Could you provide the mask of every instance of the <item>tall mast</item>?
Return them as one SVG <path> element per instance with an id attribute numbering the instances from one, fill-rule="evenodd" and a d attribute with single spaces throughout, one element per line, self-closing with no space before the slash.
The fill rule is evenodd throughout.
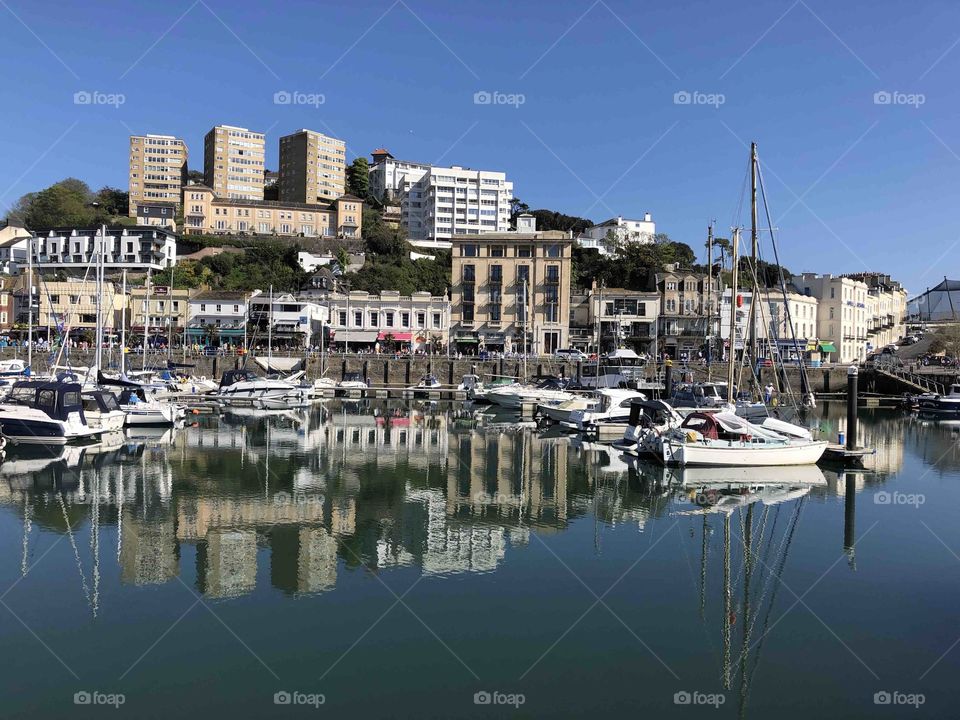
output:
<path id="1" fill-rule="evenodd" d="M 148 268 L 146 287 L 144 330 L 143 354 L 142 361 L 142 370 L 146 370 L 150 320 L 151 279 L 152 281 L 151 268 Z"/>
<path id="2" fill-rule="evenodd" d="M 170 270 L 170 283 L 167 301 L 168 334 L 167 341 L 167 354 L 168 362 L 172 359 L 173 323 L 172 307 L 174 294 L 174 267 L 171 263 Z"/>
<path id="3" fill-rule="evenodd" d="M 757 192 L 757 148 L 756 143 L 751 143 L 751 258 L 752 286 L 749 321 L 749 344 L 750 350 L 749 355 L 752 365 L 752 371 L 756 373 L 757 361 L 756 311 L 758 300 L 758 280 L 757 273 L 758 251 L 758 215 Z"/>
<path id="4" fill-rule="evenodd" d="M 128 302 L 127 294 L 126 273 L 125 267 L 122 271 L 122 296 L 124 305 L 121 316 L 121 336 L 120 359 L 120 370 L 121 376 L 125 376 L 125 362 L 126 340 L 126 318 Z"/>
<path id="5" fill-rule="evenodd" d="M 272 371 L 272 335 L 273 313 L 273 292 L 272 285 L 270 285 L 269 294 L 269 303 L 270 301 L 268 316 L 268 373 Z"/>
<path id="6" fill-rule="evenodd" d="M 712 257 L 713 235 L 713 223 L 711 222 L 708 226 L 707 255 L 708 280 L 707 287 L 707 326 L 706 331 L 707 353 L 706 357 L 707 365 L 707 380 L 710 381 L 711 377 L 712 322 Z"/>
<path id="7" fill-rule="evenodd" d="M 731 284 L 730 324 L 727 375 L 727 400 L 729 404 L 734 404 L 734 378 L 737 320 L 738 267 L 738 261 L 740 232 L 739 228 L 734 228 L 733 236 L 732 256 L 733 260 Z"/>
<path id="8" fill-rule="evenodd" d="M 28 306 L 28 330 L 27 367 L 32 368 L 33 323 L 33 268 L 34 238 L 31 234 L 28 238 Z M 47 336 L 49 341 L 50 334 L 49 329 Z"/>
<path id="9" fill-rule="evenodd" d="M 103 301 L 103 275 L 104 253 L 104 246 L 106 235 L 106 225 L 101 224 L 99 251 L 97 256 L 96 273 L 96 287 L 97 291 L 96 316 L 96 341 L 95 360 L 98 372 L 102 365 L 103 324 L 104 320 L 102 309 Z"/>

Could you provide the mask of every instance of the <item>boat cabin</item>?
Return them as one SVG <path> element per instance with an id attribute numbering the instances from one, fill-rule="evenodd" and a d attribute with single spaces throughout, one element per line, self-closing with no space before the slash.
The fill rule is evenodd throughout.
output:
<path id="1" fill-rule="evenodd" d="M 8 403 L 17 404 L 41 410 L 52 419 L 66 421 L 71 414 L 78 413 L 82 423 L 86 423 L 81 400 L 81 384 L 73 382 L 36 381 L 21 381 L 15 383 L 7 399 Z"/>
<path id="2" fill-rule="evenodd" d="M 120 410 L 119 402 L 114 392 L 99 390 L 93 391 L 82 391 L 81 396 L 82 404 L 85 411 L 98 412 L 103 413 Z"/>
<path id="3" fill-rule="evenodd" d="M 252 381 L 259 379 L 257 375 L 251 371 L 243 369 L 225 371 L 221 377 L 220 388 L 228 387 L 239 382 Z"/>

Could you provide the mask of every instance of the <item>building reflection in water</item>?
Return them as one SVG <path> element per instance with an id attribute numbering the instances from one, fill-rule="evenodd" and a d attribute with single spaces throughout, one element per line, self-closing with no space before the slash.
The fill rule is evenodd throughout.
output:
<path id="1" fill-rule="evenodd" d="M 0 502 L 23 519 L 23 569 L 37 528 L 69 534 L 87 564 L 92 556 L 96 573 L 80 573 L 96 610 L 100 563 L 115 554 L 122 582 L 136 585 L 165 584 L 182 574 L 181 558 L 194 556 L 197 588 L 208 597 L 231 598 L 253 592 L 258 580 L 258 557 L 268 558 L 270 586 L 286 594 L 322 593 L 335 588 L 340 573 L 362 567 L 373 570 L 412 566 L 430 575 L 493 571 L 505 560 L 509 548 L 528 544 L 530 532 L 560 532 L 577 518 L 592 517 L 598 550 L 604 529 L 626 524 L 642 533 L 653 519 L 675 515 L 676 504 L 690 499 L 689 488 L 707 480 L 623 457 L 608 447 L 513 426 L 479 426 L 470 414 L 424 402 L 400 407 L 387 403 L 336 401 L 306 412 L 231 413 L 220 418 L 205 418 L 179 431 L 141 431 L 136 441 L 119 436 L 100 449 L 65 448 L 54 453 L 13 454 L 0 467 Z M 903 461 L 905 441 L 943 446 L 942 463 L 959 459 L 949 450 L 957 435 L 947 427 L 920 428 L 914 420 L 893 414 L 881 424 L 863 424 L 863 440 L 878 448 L 878 474 L 839 479 L 835 473 L 822 474 L 813 492 L 842 495 L 895 473 Z M 704 492 L 701 510 L 739 509 L 759 500 L 762 507 L 794 498 L 755 489 L 756 479 L 742 478 L 747 489 Z M 846 422 L 834 408 L 826 408 L 822 424 L 834 433 Z M 100 544 L 106 536 L 116 549 L 110 553 Z"/>

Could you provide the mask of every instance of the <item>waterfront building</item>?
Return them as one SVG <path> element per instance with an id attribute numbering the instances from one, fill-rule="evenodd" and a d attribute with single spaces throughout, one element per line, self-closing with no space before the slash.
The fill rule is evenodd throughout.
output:
<path id="1" fill-rule="evenodd" d="M 718 277 L 713 278 L 711 290 L 707 274 L 682 269 L 673 264 L 666 264 L 663 271 L 653 275 L 653 283 L 661 298 L 658 334 L 658 352 L 665 352 L 674 359 L 681 359 L 685 354 L 688 359 L 696 357 L 699 350 L 707 341 L 707 337 L 716 335 L 719 325 L 720 282 Z M 708 294 L 711 298 L 712 308 L 708 307 Z M 708 328 L 708 318 L 712 326 Z"/>
<path id="2" fill-rule="evenodd" d="M 60 281 L 44 280 L 36 297 L 33 320 L 35 337 L 53 338 L 58 333 L 66 334 L 68 330 L 71 338 L 93 341 L 96 335 L 97 315 L 97 284 L 91 279 L 71 279 Z M 102 313 L 105 336 L 119 331 L 122 314 L 127 308 L 127 298 L 120 293 L 113 282 L 105 281 L 102 290 Z M 27 325 L 29 314 L 29 309 L 26 274 L 22 274 L 13 289 L 17 323 Z"/>
<path id="3" fill-rule="evenodd" d="M 280 201 L 310 204 L 329 203 L 345 194 L 345 141 L 307 129 L 303 129 L 280 138 L 278 190 Z"/>
<path id="4" fill-rule="evenodd" d="M 0 277 L 0 334 L 7 334 L 12 328 L 15 321 L 15 317 L 16 307 L 14 299 L 14 289 L 17 283 L 17 279 L 9 277 Z"/>
<path id="5" fill-rule="evenodd" d="M 818 299 L 818 317 L 817 336 L 819 347 L 826 360 L 842 363 L 855 363 L 865 359 L 868 341 L 867 286 L 863 281 L 849 277 L 835 276 L 827 274 L 804 273 L 793 281 L 801 291 Z"/>
<path id="6" fill-rule="evenodd" d="M 262 292 L 258 290 L 245 291 L 206 290 L 194 294 L 188 301 L 187 341 L 203 344 L 224 344 L 241 345 L 246 335 L 246 325 L 249 309 L 249 300 Z"/>
<path id="7" fill-rule="evenodd" d="M 244 128 L 225 125 L 217 125 L 206 134 L 204 141 L 204 184 L 213 190 L 218 197 L 234 199 L 263 200 L 264 177 L 265 137 L 263 133 L 254 132 Z"/>
<path id="8" fill-rule="evenodd" d="M 510 227 L 511 200 L 513 196 L 513 185 L 503 172 L 478 170 L 458 166 L 442 167 L 397 160 L 386 150 L 378 149 L 373 154 L 373 162 L 370 172 L 370 186 L 374 197 L 384 198 L 387 204 L 400 206 L 400 223 L 407 231 L 409 241 L 413 246 L 423 248 L 450 248 L 453 240 L 459 236 L 508 231 Z"/>
<path id="9" fill-rule="evenodd" d="M 177 235 L 163 228 L 134 226 L 108 226 L 106 238 L 103 244 L 103 262 L 106 273 L 117 274 L 124 269 L 138 272 L 157 271 L 174 266 L 176 262 Z M 85 272 L 88 266 L 94 265 L 101 250 L 100 226 L 82 228 L 64 228 L 36 229 L 33 234 L 34 264 L 36 268 L 78 272 Z"/>
<path id="10" fill-rule="evenodd" d="M 789 285 L 785 304 L 783 291 L 777 288 L 761 289 L 758 295 L 758 305 L 756 311 L 756 332 L 759 357 L 770 357 L 772 352 L 777 352 L 782 358 L 795 359 L 798 352 L 819 351 L 817 344 L 818 310 L 819 302 L 816 297 L 802 293 L 795 287 Z M 735 350 L 742 352 L 750 340 L 750 318 L 753 295 L 751 291 L 738 292 L 740 304 L 736 312 Z M 732 289 L 727 287 L 723 292 L 719 314 L 720 336 L 728 348 L 730 339 Z"/>
<path id="11" fill-rule="evenodd" d="M 446 353 L 448 347 L 451 318 L 451 302 L 444 296 L 433 296 L 428 292 L 416 292 L 406 297 L 395 291 L 383 291 L 377 295 L 361 291 L 352 291 L 346 294 L 328 293 L 323 295 L 330 312 L 331 342 L 341 349 L 347 347 L 351 350 L 374 349 L 378 344 L 385 350 L 391 340 L 396 351 Z"/>
<path id="12" fill-rule="evenodd" d="M 569 332 L 573 238 L 571 233 L 560 231 L 537 231 L 533 216 L 520 216 L 517 231 L 479 234 L 455 238 L 452 256 L 451 323 L 453 349 L 468 353 L 482 351 L 527 352 L 548 355 L 569 344 Z"/>
<path id="13" fill-rule="evenodd" d="M 864 282 L 867 286 L 866 305 L 867 331 L 867 352 L 878 350 L 903 338 L 906 333 L 906 319 L 907 293 L 900 283 L 891 279 L 890 275 L 876 272 L 848 274 L 846 277 Z"/>
<path id="14" fill-rule="evenodd" d="M 131 135 L 129 139 L 129 217 L 138 218 L 138 224 L 154 224 L 143 220 L 151 214 L 143 211 L 140 206 L 159 208 L 173 206 L 174 212 L 180 205 L 182 187 L 186 184 L 188 169 L 188 150 L 184 141 L 173 135 Z"/>
<path id="15" fill-rule="evenodd" d="M 329 312 L 326 306 L 310 301 L 301 300 L 288 293 L 275 294 L 272 298 L 269 293 L 262 291 L 249 299 L 248 339 L 251 344 L 267 345 L 268 331 L 275 345 L 304 346 L 318 346 L 320 342 L 320 333 L 329 321 Z"/>
<path id="16" fill-rule="evenodd" d="M 590 294 L 588 306 L 590 322 L 595 329 L 593 333 L 594 341 L 593 348 L 599 348 L 600 352 L 607 352 L 622 347 L 627 347 L 639 353 L 653 352 L 656 341 L 660 306 L 660 294 L 653 291 L 641 291 L 618 288 L 595 288 Z"/>
<path id="17" fill-rule="evenodd" d="M 166 285 L 157 284 L 155 279 L 150 285 L 149 292 L 146 285 L 129 288 L 129 316 L 128 333 L 143 335 L 145 328 L 149 325 L 150 335 L 165 338 L 169 341 L 182 335 L 188 323 L 189 302 L 191 289 L 173 289 Z M 128 340 L 129 345 L 138 345 L 142 343 L 142 337 L 137 340 Z"/>
<path id="18" fill-rule="evenodd" d="M 626 243 L 653 244 L 656 227 L 650 213 L 645 213 L 642 219 L 629 219 L 619 216 L 590 227 L 583 231 L 577 238 L 577 242 L 581 247 L 597 249 L 601 255 L 615 254 L 617 247 Z"/>
<path id="19" fill-rule="evenodd" d="M 363 200 L 350 195 L 344 195 L 327 204 L 309 204 L 273 201 L 221 198 L 207 185 L 188 185 L 184 190 L 184 202 L 185 234 L 234 234 L 318 237 L 361 238 Z"/>
<path id="20" fill-rule="evenodd" d="M 0 274 L 15 275 L 27 267 L 27 256 L 29 245 L 29 240 L 33 235 L 17 222 L 7 221 L 0 229 Z"/>

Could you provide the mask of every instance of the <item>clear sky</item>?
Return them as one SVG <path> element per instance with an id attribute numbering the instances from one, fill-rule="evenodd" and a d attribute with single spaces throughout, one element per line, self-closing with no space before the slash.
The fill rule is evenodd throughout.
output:
<path id="1" fill-rule="evenodd" d="M 0 204 L 67 176 L 126 188 L 129 133 L 177 134 L 188 142 L 191 168 L 202 169 L 202 137 L 218 122 L 268 133 L 268 167 L 276 169 L 279 136 L 305 126 L 346 140 L 349 160 L 383 145 L 399 158 L 505 171 L 526 203 L 600 220 L 651 212 L 660 230 L 702 252 L 707 223 L 715 218 L 721 236 L 734 224 L 750 225 L 746 208 L 738 214 L 749 142 L 757 140 L 784 264 L 792 270 L 842 273 L 869 269 L 889 272 L 914 292 L 960 272 L 960 223 L 955 206 L 960 192 L 960 105 L 955 80 L 960 69 L 960 4 L 954 1 L 852 3 L 821 0 L 756 0 L 748 3 L 680 0 L 523 1 L 355 0 L 349 3 L 180 0 L 158 3 L 0 0 L 0 37 L 4 50 L 4 110 L 0 117 Z M 488 104 L 475 103 L 476 92 L 503 93 Z M 275 103 L 275 93 L 301 93 L 292 104 Z M 74 102 L 76 92 L 99 93 L 89 105 Z"/>

